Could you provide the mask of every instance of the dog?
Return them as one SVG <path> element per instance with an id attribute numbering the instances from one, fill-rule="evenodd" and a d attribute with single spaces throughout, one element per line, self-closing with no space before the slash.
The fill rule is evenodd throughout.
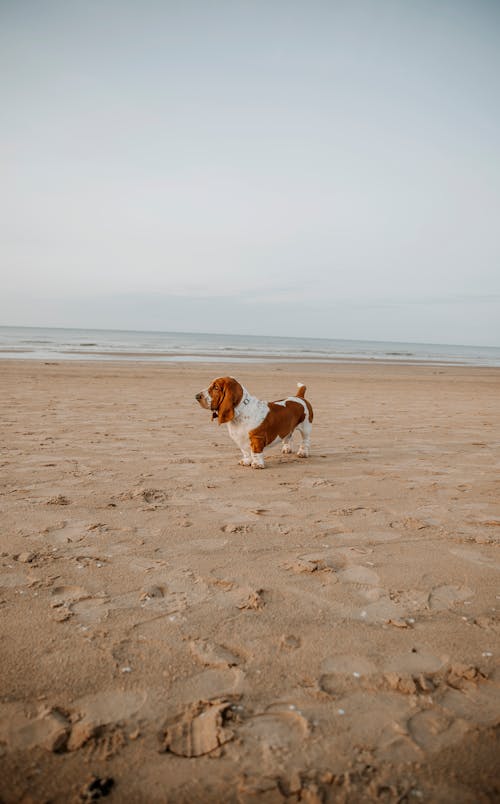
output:
<path id="1" fill-rule="evenodd" d="M 195 398 L 201 407 L 212 411 L 219 424 L 227 424 L 229 433 L 242 452 L 241 465 L 259 469 L 265 468 L 263 450 L 281 441 L 283 454 L 292 453 L 291 442 L 294 431 L 298 430 L 302 437 L 302 442 L 296 455 L 304 458 L 309 457 L 313 414 L 312 405 L 305 399 L 306 385 L 297 383 L 297 395 L 269 403 L 253 396 L 235 378 L 227 376 L 214 379 L 208 388 L 196 394 Z"/>

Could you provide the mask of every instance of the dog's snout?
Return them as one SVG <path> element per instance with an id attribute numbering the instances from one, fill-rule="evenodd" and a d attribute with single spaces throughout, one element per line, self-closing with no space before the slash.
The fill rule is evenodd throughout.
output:
<path id="1" fill-rule="evenodd" d="M 202 398 L 203 394 L 201 392 L 195 395 L 195 399 L 198 401 Z"/>

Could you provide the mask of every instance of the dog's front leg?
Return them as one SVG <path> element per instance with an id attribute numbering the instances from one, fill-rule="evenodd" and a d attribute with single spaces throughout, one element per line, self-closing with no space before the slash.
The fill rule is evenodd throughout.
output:
<path id="1" fill-rule="evenodd" d="M 252 462 L 252 459 L 250 447 L 246 448 L 241 448 L 242 456 L 241 460 L 239 462 L 240 465 L 245 466 L 251 466 Z"/>
<path id="2" fill-rule="evenodd" d="M 264 458 L 262 453 L 256 453 L 252 452 L 251 464 L 252 468 L 257 469 L 264 469 L 265 467 Z"/>
<path id="3" fill-rule="evenodd" d="M 251 431 L 250 435 L 251 457 L 251 466 L 255 469 L 264 469 L 265 467 L 263 453 L 265 445 L 265 438 L 254 431 Z"/>

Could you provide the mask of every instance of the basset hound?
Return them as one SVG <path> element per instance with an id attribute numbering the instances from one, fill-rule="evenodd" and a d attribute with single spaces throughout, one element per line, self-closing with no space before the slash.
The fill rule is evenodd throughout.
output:
<path id="1" fill-rule="evenodd" d="M 268 402 L 260 400 L 250 394 L 245 387 L 232 377 L 221 377 L 214 380 L 209 387 L 194 396 L 201 406 L 213 412 L 213 419 L 217 418 L 219 424 L 227 423 L 229 434 L 242 451 L 241 465 L 263 470 L 265 465 L 263 455 L 264 449 L 282 441 L 282 453 L 287 454 L 292 452 L 291 445 L 292 435 L 297 428 L 303 439 L 296 455 L 303 457 L 309 456 L 313 411 L 309 401 L 304 398 L 306 386 L 299 382 L 297 394 L 278 401 Z"/>

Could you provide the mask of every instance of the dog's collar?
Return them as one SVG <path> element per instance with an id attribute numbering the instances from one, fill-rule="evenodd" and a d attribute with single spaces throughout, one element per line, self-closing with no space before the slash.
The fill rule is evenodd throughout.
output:
<path id="1" fill-rule="evenodd" d="M 234 418 L 238 418 L 242 411 L 243 407 L 248 405 L 250 402 L 250 397 L 247 391 L 245 391 L 242 400 L 240 401 L 235 409 L 234 414 Z"/>
<path id="2" fill-rule="evenodd" d="M 249 404 L 250 402 L 250 398 L 249 393 L 245 391 L 244 395 L 237 407 L 238 409 Z"/>

